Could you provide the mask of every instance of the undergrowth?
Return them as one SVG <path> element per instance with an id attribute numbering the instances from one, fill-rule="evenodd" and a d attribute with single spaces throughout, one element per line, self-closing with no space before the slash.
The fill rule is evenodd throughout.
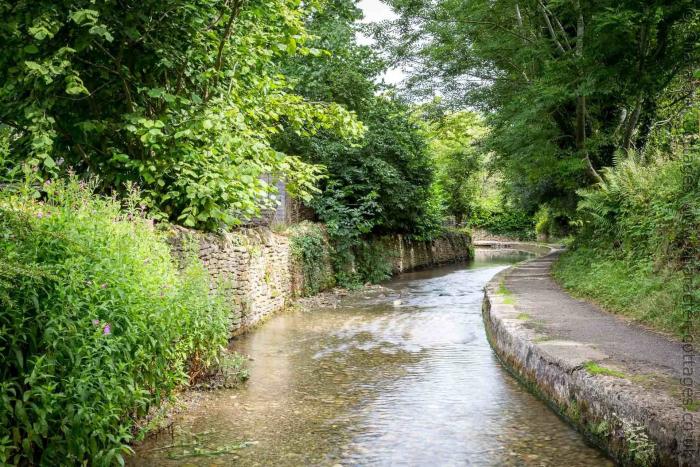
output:
<path id="1" fill-rule="evenodd" d="M 356 289 L 367 283 L 377 283 L 390 278 L 392 274 L 391 251 L 384 243 L 383 239 L 379 238 L 370 239 L 354 238 L 350 240 L 338 240 L 333 243 L 333 264 L 338 285 L 350 289 Z"/>
<path id="2" fill-rule="evenodd" d="M 643 158 L 633 155 L 619 161 L 613 169 L 607 169 L 604 174 L 604 181 L 596 187 L 580 191 L 581 232 L 571 246 L 554 267 L 554 274 L 561 284 L 576 295 L 592 299 L 611 311 L 625 315 L 662 330 L 668 331 L 680 336 L 698 336 L 700 291 L 700 150 L 689 148 L 674 158 L 646 163 Z"/>
<path id="3" fill-rule="evenodd" d="M 682 272 L 670 270 L 654 271 L 653 262 L 648 260 L 635 260 L 617 257 L 614 253 L 601 249 L 580 246 L 575 249 L 564 253 L 553 267 L 554 276 L 562 285 L 576 296 L 593 300 L 607 310 L 626 316 L 638 321 L 678 335 L 683 333 L 684 317 L 681 300 L 683 294 L 684 278 Z"/>
<path id="4" fill-rule="evenodd" d="M 0 464 L 41 465 L 105 465 L 121 463 L 135 435 L 133 423 L 183 385 L 194 384 L 215 365 L 228 338 L 231 312 L 222 296 L 210 291 L 210 278 L 197 258 L 190 258 L 181 265 L 174 264 L 165 237 L 142 213 L 134 196 L 125 210 L 115 199 L 92 196 L 92 186 L 73 180 L 45 184 L 38 193 L 33 188 L 0 194 L 0 393 Z"/>
<path id="5" fill-rule="evenodd" d="M 324 228 L 320 225 L 306 222 L 293 226 L 289 231 L 291 251 L 295 263 L 300 268 L 303 279 L 301 294 L 305 296 L 310 296 L 335 285 L 335 279 L 331 264 L 331 249 Z"/>

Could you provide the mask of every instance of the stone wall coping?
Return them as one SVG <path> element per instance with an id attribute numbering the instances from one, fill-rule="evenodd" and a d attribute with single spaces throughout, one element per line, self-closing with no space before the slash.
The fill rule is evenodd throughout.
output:
<path id="1" fill-rule="evenodd" d="M 537 331 L 537 326 L 527 322 L 518 306 L 518 296 L 504 288 L 504 279 L 515 270 L 530 268 L 560 252 L 559 248 L 543 245 L 549 251 L 545 254 L 510 267 L 496 274 L 486 286 L 482 314 L 489 342 L 506 369 L 577 429 L 591 442 L 606 452 L 616 461 L 624 465 L 645 465 L 634 453 L 643 443 L 654 452 L 654 459 L 646 465 L 700 465 L 698 431 L 693 432 L 695 451 L 681 453 L 681 447 L 688 437 L 687 427 L 681 426 L 684 419 L 684 409 L 666 393 L 661 392 L 632 378 L 590 373 L 584 368 L 587 363 L 605 360 L 608 356 L 593 345 L 566 339 L 546 338 Z M 508 243 L 510 248 L 521 249 L 522 243 L 496 242 L 502 247 L 503 243 Z M 475 246 L 493 247 L 493 242 L 475 242 Z M 536 306 L 531 295 L 526 298 L 531 306 Z"/>

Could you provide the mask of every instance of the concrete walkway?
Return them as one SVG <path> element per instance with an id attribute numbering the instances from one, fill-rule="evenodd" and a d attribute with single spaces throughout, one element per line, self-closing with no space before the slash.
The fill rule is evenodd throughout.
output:
<path id="1" fill-rule="evenodd" d="M 550 268 L 561 252 L 557 251 L 543 257 L 514 268 L 505 277 L 505 287 L 515 296 L 515 306 L 527 323 L 538 332 L 551 338 L 583 343 L 601 352 L 596 361 L 630 374 L 642 374 L 646 376 L 667 376 L 676 382 L 682 377 L 684 354 L 681 343 L 627 321 L 622 318 L 604 311 L 592 304 L 572 297 L 561 288 L 551 277 Z M 695 382 L 697 386 L 700 381 L 700 375 Z"/>
<path id="2" fill-rule="evenodd" d="M 556 251 L 507 269 L 496 275 L 486 287 L 483 313 L 486 332 L 496 353 L 507 368 L 616 461 L 623 465 L 700 466 L 700 383 L 700 373 L 696 372 L 698 356 L 693 347 L 604 311 L 592 304 L 571 297 L 551 278 L 551 267 L 561 252 Z M 487 247 L 506 249 L 509 245 L 500 242 Z M 520 249 L 519 244 L 511 244 L 512 248 Z"/>

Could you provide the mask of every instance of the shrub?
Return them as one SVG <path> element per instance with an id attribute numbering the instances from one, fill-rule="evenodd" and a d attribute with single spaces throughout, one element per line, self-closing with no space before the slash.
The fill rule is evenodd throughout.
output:
<path id="1" fill-rule="evenodd" d="M 689 149 L 682 159 L 660 160 L 647 164 L 632 156 L 618 163 L 615 168 L 606 170 L 603 182 L 594 188 L 580 191 L 581 231 L 570 252 L 564 255 L 556 269 L 557 276 L 565 286 L 580 294 L 594 298 L 612 309 L 678 334 L 697 333 L 698 318 L 694 308 L 700 299 L 700 153 Z"/>
<path id="2" fill-rule="evenodd" d="M 324 228 L 317 224 L 305 222 L 291 228 L 290 235 L 291 252 L 295 262 L 301 270 L 303 281 L 301 293 L 305 296 L 313 295 L 335 285 L 335 281 L 331 264 L 330 252 L 331 250 Z"/>
<path id="3" fill-rule="evenodd" d="M 333 243 L 333 264 L 338 285 L 351 289 L 357 288 L 367 283 L 378 283 L 391 277 L 392 267 L 388 251 L 384 246 L 381 238 L 376 239 L 356 237 L 351 239 L 336 239 Z"/>
<path id="4" fill-rule="evenodd" d="M 210 292 L 210 279 L 199 262 L 189 261 L 179 273 L 162 234 L 132 204 L 124 214 L 115 200 L 91 196 L 92 188 L 74 181 L 47 183 L 42 189 L 43 201 L 22 194 L 4 192 L 0 198 L 0 354 L 0 463 L 55 465 L 110 464 L 121 462 L 133 437 L 133 422 L 179 386 L 214 362 L 227 341 L 230 311 L 219 296 Z"/>
<path id="5" fill-rule="evenodd" d="M 526 240 L 533 239 L 534 235 L 534 222 L 532 217 L 525 212 L 513 207 L 503 206 L 496 209 L 474 209 L 468 223 L 469 227 L 482 229 L 496 235 L 501 235 L 514 238 Z"/>
<path id="6" fill-rule="evenodd" d="M 39 179 L 56 176 L 69 166 L 82 175 L 101 174 L 101 191 L 121 190 L 126 179 L 143 186 L 143 199 L 155 215 L 188 226 L 213 230 L 259 216 L 261 210 L 275 203 L 276 188 L 264 180 L 265 173 L 281 176 L 302 196 L 310 196 L 319 170 L 290 154 L 282 154 L 271 145 L 282 126 L 305 135 L 322 129 L 340 137 L 359 137 L 363 129 L 354 116 L 337 103 L 314 103 L 294 93 L 281 71 L 280 61 L 291 55 L 319 54 L 306 47 L 310 38 L 304 27 L 307 6 L 296 0 L 240 1 L 234 5 L 228 0 L 146 0 L 119 2 L 97 2 L 90 0 L 0 2 L 0 43 L 0 112 L 3 124 L 11 122 L 11 160 L 15 175 L 22 166 Z"/>

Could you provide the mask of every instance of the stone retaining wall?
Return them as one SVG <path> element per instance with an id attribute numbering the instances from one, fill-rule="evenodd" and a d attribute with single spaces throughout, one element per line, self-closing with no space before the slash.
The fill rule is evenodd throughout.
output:
<path id="1" fill-rule="evenodd" d="M 682 441 L 687 437 L 683 423 L 683 410 L 659 391 L 646 387 L 638 382 L 609 376 L 589 374 L 583 367 L 584 362 L 598 360 L 600 352 L 589 346 L 563 341 L 543 339 L 536 330 L 526 326 L 513 301 L 519 298 L 499 294 L 499 289 L 509 271 L 505 270 L 495 276 L 486 286 L 483 307 L 483 318 L 488 338 L 497 355 L 511 373 L 545 401 L 589 439 L 622 465 L 644 465 L 683 466 L 700 465 L 700 456 L 696 450 L 691 455 L 683 452 Z M 537 258 L 524 265 L 537 263 Z"/>
<path id="2" fill-rule="evenodd" d="M 235 311 L 232 333 L 236 333 L 253 325 L 269 314 L 283 308 L 294 293 L 291 265 L 292 261 L 288 238 L 261 227 L 257 228 L 243 229 L 231 233 L 219 234 L 208 234 L 177 228 L 172 239 L 173 249 L 175 256 L 182 256 L 190 248 L 197 248 L 196 253 L 216 283 L 221 284 L 228 289 Z"/>
<path id="3" fill-rule="evenodd" d="M 304 289 L 303 276 L 291 253 L 289 238 L 264 227 L 241 229 L 234 232 L 223 234 L 202 233 L 178 227 L 173 231 L 172 242 L 174 255 L 181 258 L 189 250 L 193 249 L 217 283 L 223 284 L 229 291 L 235 312 L 232 334 L 237 334 L 254 325 L 270 314 L 283 308 Z M 392 260 L 394 273 L 399 273 L 413 269 L 466 260 L 471 257 L 471 239 L 465 234 L 450 233 L 432 242 L 412 241 L 399 235 L 381 237 L 375 241 L 382 242 L 384 250 Z"/>
<path id="4" fill-rule="evenodd" d="M 379 241 L 386 247 L 392 262 L 392 269 L 395 274 L 421 268 L 435 266 L 447 263 L 470 260 L 473 256 L 471 238 L 465 234 L 449 232 L 431 242 L 411 240 L 401 235 L 382 237 Z"/>

